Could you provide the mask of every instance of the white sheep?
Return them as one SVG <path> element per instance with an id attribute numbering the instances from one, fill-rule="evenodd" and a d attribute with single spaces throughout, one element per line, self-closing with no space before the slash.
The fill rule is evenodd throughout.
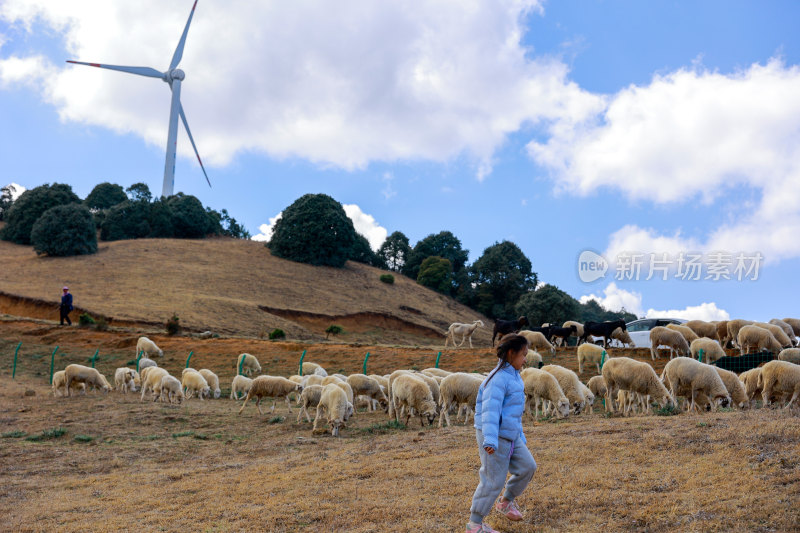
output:
<path id="1" fill-rule="evenodd" d="M 440 368 L 426 368 L 420 372 L 429 375 L 433 377 L 439 377 L 443 378 L 448 376 L 452 374 L 452 372 L 447 371 Z"/>
<path id="2" fill-rule="evenodd" d="M 716 338 L 720 343 L 720 345 L 724 348 L 728 347 L 728 345 L 731 339 L 730 338 L 727 325 L 728 325 L 728 321 L 719 321 L 715 323 L 716 331 Z"/>
<path id="3" fill-rule="evenodd" d="M 700 360 L 700 350 L 703 350 L 703 357 L 702 362 L 710 364 L 721 358 L 726 356 L 725 352 L 717 341 L 706 337 L 700 337 L 691 342 L 690 349 L 690 357 Z"/>
<path id="4" fill-rule="evenodd" d="M 173 403 L 173 399 L 179 404 L 183 401 L 184 395 L 180 380 L 168 374 L 162 377 L 161 381 L 156 389 L 158 392 L 158 397 L 162 402 L 166 399 L 169 403 Z"/>
<path id="5" fill-rule="evenodd" d="M 105 394 L 113 389 L 104 376 L 100 372 L 93 368 L 75 364 L 69 364 L 65 369 L 65 386 L 67 398 L 70 396 L 70 392 L 73 383 L 85 383 L 87 387 L 92 387 L 96 389 L 101 389 Z"/>
<path id="6" fill-rule="evenodd" d="M 65 384 L 66 386 L 65 371 L 61 370 L 53 374 L 52 384 L 53 394 L 57 397 L 66 395 Z M 86 394 L 86 384 L 82 382 L 72 382 L 72 388 L 77 391 L 80 391 L 84 394 Z"/>
<path id="7" fill-rule="evenodd" d="M 308 410 L 309 407 L 316 407 L 319 403 L 324 387 L 320 385 L 310 385 L 312 386 L 305 387 L 298 397 L 298 403 L 300 406 L 300 410 L 297 417 L 297 422 L 300 422 L 303 414 L 305 414 L 307 421 L 312 422 Z"/>
<path id="8" fill-rule="evenodd" d="M 582 323 L 574 321 L 567 321 L 563 323 L 562 327 L 568 328 L 574 325 L 576 328 L 575 334 L 570 336 L 577 336 L 578 342 L 583 335 L 584 331 L 584 327 Z"/>
<path id="9" fill-rule="evenodd" d="M 521 330 L 518 334 L 526 338 L 527 341 L 530 348 L 536 351 L 545 350 L 549 351 L 553 356 L 555 353 L 555 348 L 541 332 L 536 332 L 529 330 Z"/>
<path id="10" fill-rule="evenodd" d="M 430 425 L 436 418 L 436 407 L 431 390 L 426 382 L 421 378 L 415 375 L 407 374 L 396 376 L 391 384 L 392 400 L 394 404 L 395 419 L 399 422 L 399 409 L 406 409 L 406 419 L 405 424 L 407 425 L 412 413 L 412 409 L 417 413 L 420 418 L 420 424 L 424 427 L 423 416 L 427 417 Z"/>
<path id="11" fill-rule="evenodd" d="M 615 412 L 614 399 L 620 389 L 645 396 L 649 396 L 656 401 L 663 407 L 674 404 L 674 398 L 661 382 L 650 364 L 638 361 L 625 357 L 615 357 L 607 361 L 602 368 L 602 375 L 605 380 L 607 389 L 606 402 L 606 411 Z"/>
<path id="12" fill-rule="evenodd" d="M 627 330 L 626 331 L 619 327 L 613 330 L 611 336 L 612 340 L 616 341 L 623 347 L 635 347 L 635 344 L 629 334 Z"/>
<path id="13" fill-rule="evenodd" d="M 301 383 L 304 387 L 314 385 L 323 385 L 323 381 L 328 377 L 315 374 L 311 374 L 309 375 L 304 375 Z"/>
<path id="14" fill-rule="evenodd" d="M 139 360 L 139 365 L 138 365 L 140 374 L 145 368 L 152 367 L 156 367 L 158 366 L 156 362 L 146 357 L 141 357 Z"/>
<path id="15" fill-rule="evenodd" d="M 752 325 L 753 321 L 746 320 L 742 319 L 735 319 L 727 321 L 727 338 L 733 343 L 734 347 L 739 348 L 738 339 L 739 332 L 741 328 L 747 325 Z"/>
<path id="16" fill-rule="evenodd" d="M 332 383 L 333 384 L 339 387 L 344 391 L 349 402 L 355 407 L 354 399 L 355 401 L 355 396 L 351 387 L 348 383 L 338 380 Z"/>
<path id="17" fill-rule="evenodd" d="M 321 385 L 324 386 L 332 383 L 341 382 L 345 382 L 346 378 L 343 379 L 335 375 L 328 375 L 330 376 L 323 377 Z"/>
<path id="18" fill-rule="evenodd" d="M 439 381 L 435 378 L 423 373 L 415 373 L 414 375 L 419 378 L 426 382 L 431 391 L 435 406 L 439 404 L 440 394 Z"/>
<path id="19" fill-rule="evenodd" d="M 712 367 L 716 370 L 723 382 L 730 396 L 732 404 L 737 406 L 742 409 L 749 405 L 749 400 L 744 383 L 739 378 L 737 374 L 728 370 L 716 367 L 712 365 Z"/>
<path id="20" fill-rule="evenodd" d="M 315 374 L 324 377 L 328 376 L 328 374 L 324 368 L 320 365 L 316 363 L 310 362 L 304 362 L 302 365 L 302 374 L 303 376 Z"/>
<path id="21" fill-rule="evenodd" d="M 701 320 L 691 320 L 682 325 L 690 329 L 699 337 L 706 337 L 712 339 L 717 340 L 717 328 L 715 323 Z"/>
<path id="22" fill-rule="evenodd" d="M 147 392 L 153 392 L 157 399 L 156 389 L 159 385 L 163 376 L 168 375 L 168 371 L 166 369 L 158 367 L 146 367 L 141 373 L 142 386 L 141 387 L 141 401 L 144 401 Z"/>
<path id="23" fill-rule="evenodd" d="M 601 362 L 605 356 L 606 361 L 611 357 L 610 352 L 606 351 L 603 347 L 590 343 L 582 343 L 577 350 L 577 356 L 579 368 L 579 373 L 584 373 L 584 365 L 587 364 L 596 366 L 597 372 L 599 375 L 601 371 Z"/>
<path id="24" fill-rule="evenodd" d="M 700 337 L 691 329 L 683 325 L 670 323 L 665 326 L 669 329 L 679 332 L 684 338 L 687 342 L 687 344 L 692 344 L 690 343 Z"/>
<path id="25" fill-rule="evenodd" d="M 370 399 L 368 403 L 368 411 L 375 411 L 373 401 L 377 401 L 382 405 L 388 407 L 388 400 L 379 382 L 373 378 L 367 376 L 363 374 L 353 374 L 347 377 L 347 382 L 350 386 L 355 397 L 360 396 L 364 396 Z"/>
<path id="26" fill-rule="evenodd" d="M 262 375 L 255 378 L 252 383 L 244 402 L 238 413 L 241 413 L 251 398 L 256 398 L 256 406 L 260 414 L 264 415 L 260 408 L 260 402 L 263 397 L 269 397 L 273 398 L 273 403 L 270 412 L 274 412 L 275 406 L 275 398 L 281 397 L 285 398 L 288 410 L 291 412 L 291 408 L 289 396 L 292 392 L 302 392 L 303 386 L 296 383 L 286 378 L 277 376 L 266 376 Z"/>
<path id="27" fill-rule="evenodd" d="M 726 408 L 730 403 L 730 395 L 718 372 L 716 367 L 700 362 L 688 357 L 678 357 L 668 362 L 663 371 L 662 376 L 665 386 L 669 387 L 672 395 L 676 398 L 680 396 L 690 400 L 688 410 L 699 408 L 702 404 L 699 399 L 709 402 L 712 408 L 718 405 Z"/>
<path id="28" fill-rule="evenodd" d="M 586 399 L 581 386 L 580 380 L 575 372 L 560 366 L 552 364 L 543 366 L 541 370 L 552 374 L 556 379 L 564 394 L 570 402 L 573 414 L 579 414 L 586 407 Z"/>
<path id="29" fill-rule="evenodd" d="M 344 426 L 346 421 L 353 412 L 353 407 L 347 400 L 346 394 L 343 389 L 334 384 L 330 384 L 323 388 L 317 407 L 312 433 L 316 433 L 323 412 L 327 413 L 327 422 L 331 429 L 331 432 L 334 437 L 338 436 L 340 428 Z"/>
<path id="30" fill-rule="evenodd" d="M 756 406 L 756 401 L 755 397 L 758 395 L 760 397 L 762 393 L 762 389 L 758 382 L 761 371 L 761 367 L 756 367 L 740 374 L 739 379 L 744 385 L 746 394 L 751 408 Z"/>
<path id="31" fill-rule="evenodd" d="M 679 355 L 689 356 L 690 352 L 688 343 L 685 338 L 680 332 L 661 326 L 657 326 L 650 330 L 649 336 L 651 343 L 650 349 L 652 360 L 655 360 L 657 356 L 657 348 L 663 345 L 669 347 L 670 351 L 670 360 L 672 359 L 675 351 Z"/>
<path id="32" fill-rule="evenodd" d="M 466 404 L 467 410 L 464 423 L 469 419 L 470 410 L 474 415 L 474 410 L 478 391 L 483 380 L 483 377 L 467 373 L 454 373 L 444 378 L 441 383 L 439 389 L 439 400 L 440 410 L 439 427 L 442 427 L 443 420 L 447 422 L 447 427 L 451 425 L 449 414 L 450 409 L 454 407 L 458 409 L 456 420 L 458 422 L 461 406 Z"/>
<path id="33" fill-rule="evenodd" d="M 155 356 L 163 357 L 163 352 L 153 341 L 146 337 L 140 337 L 137 342 L 136 349 L 136 357 L 138 357 L 140 353 L 144 353 L 144 355 L 148 357 Z"/>
<path id="34" fill-rule="evenodd" d="M 754 349 L 758 352 L 767 351 L 777 355 L 781 351 L 782 347 L 770 331 L 759 326 L 753 325 L 746 325 L 741 327 L 738 334 L 737 341 L 741 354 L 752 353 L 750 350 Z"/>
<path id="35" fill-rule="evenodd" d="M 452 341 L 453 346 L 456 347 L 455 340 L 456 335 L 461 335 L 461 342 L 458 347 L 462 346 L 465 340 L 468 339 L 470 348 L 473 348 L 471 338 L 475 330 L 479 327 L 484 327 L 484 323 L 480 320 L 475 320 L 472 324 L 456 323 L 452 323 L 445 334 L 446 337 L 445 348 L 447 348 L 448 342 Z"/>
<path id="36" fill-rule="evenodd" d="M 410 374 L 414 373 L 411 370 L 399 369 L 393 372 L 389 375 L 388 382 L 387 392 L 386 393 L 389 400 L 389 411 L 388 413 L 390 418 L 394 418 L 399 422 L 398 416 L 394 409 L 395 408 L 395 404 L 393 396 L 393 382 L 401 375 Z"/>
<path id="37" fill-rule="evenodd" d="M 252 355 L 247 353 L 243 353 L 238 356 L 236 363 L 236 370 L 238 374 L 241 367 L 241 373 L 245 374 L 249 376 L 254 372 L 259 374 L 261 371 L 261 366 L 257 359 Z"/>
<path id="38" fill-rule="evenodd" d="M 209 369 L 202 369 L 198 371 L 206 380 L 212 393 L 215 400 L 221 396 L 221 391 L 219 383 L 219 378 L 214 372 Z"/>
<path id="39" fill-rule="evenodd" d="M 781 351 L 778 355 L 778 360 L 787 361 L 796 364 L 800 364 L 800 348 L 786 348 Z"/>
<path id="40" fill-rule="evenodd" d="M 800 395 L 800 366 L 786 361 L 774 360 L 766 363 L 762 368 L 758 380 L 758 384 L 762 389 L 762 396 L 764 407 L 771 404 L 773 397 L 779 397 L 785 395 L 791 395 L 791 397 L 784 407 L 787 408 L 791 407 Z"/>
<path id="41" fill-rule="evenodd" d="M 768 322 L 781 328 L 790 340 L 793 345 L 797 345 L 797 341 L 796 336 L 794 330 L 790 324 L 783 320 L 774 318 Z"/>
<path id="42" fill-rule="evenodd" d="M 527 367 L 537 368 L 541 368 L 543 365 L 543 360 L 541 354 L 534 350 L 529 350 L 526 356 L 526 363 L 525 363 Z"/>
<path id="43" fill-rule="evenodd" d="M 570 403 L 553 374 L 537 368 L 526 368 L 520 374 L 523 381 L 526 398 L 526 411 L 531 412 L 530 405 L 532 401 L 534 405 L 532 416 L 537 416 L 541 413 L 544 417 L 552 410 L 558 418 L 568 417 L 570 410 Z"/>
<path id="44" fill-rule="evenodd" d="M 605 398 L 607 394 L 607 386 L 605 380 L 602 375 L 591 377 L 587 383 L 587 386 L 594 396 L 600 398 Z"/>
<path id="45" fill-rule="evenodd" d="M 794 345 L 792 341 L 789 336 L 785 333 L 783 329 L 777 325 L 769 323 L 761 322 L 754 322 L 753 326 L 754 325 L 770 331 L 782 348 L 786 348 L 791 347 Z"/>
<path id="46" fill-rule="evenodd" d="M 135 393 L 136 389 L 135 379 L 136 373 L 133 369 L 125 367 L 120 367 L 115 370 L 114 378 L 115 384 L 115 390 L 120 390 L 123 394 L 127 394 L 128 390 Z"/>
<path id="47" fill-rule="evenodd" d="M 581 382 L 579 382 L 582 391 L 586 399 L 586 403 L 587 407 L 592 407 L 595 401 L 595 397 L 591 390 L 587 386 Z M 587 409 L 587 412 L 591 412 L 591 409 Z"/>
<path id="48" fill-rule="evenodd" d="M 250 389 L 252 385 L 253 379 L 240 375 L 238 375 L 233 378 L 231 386 L 231 393 L 230 398 L 236 400 L 240 399 L 240 394 L 246 396 Z"/>
<path id="49" fill-rule="evenodd" d="M 206 397 L 210 397 L 210 387 L 206 379 L 198 372 L 194 370 L 192 370 L 183 373 L 181 383 L 182 386 L 185 391 L 185 397 L 188 399 L 192 397 L 196 393 L 201 401 Z"/>
<path id="50" fill-rule="evenodd" d="M 784 322 L 791 326 L 795 337 L 800 337 L 800 319 L 794 318 L 784 318 L 783 321 Z"/>

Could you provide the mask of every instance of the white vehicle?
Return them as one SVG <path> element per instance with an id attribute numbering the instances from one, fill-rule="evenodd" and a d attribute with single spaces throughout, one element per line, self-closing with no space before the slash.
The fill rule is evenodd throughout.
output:
<path id="1" fill-rule="evenodd" d="M 650 332 L 654 327 L 661 326 L 665 326 L 668 324 L 684 324 L 688 320 L 673 318 L 645 318 L 626 323 L 627 331 L 633 342 L 635 347 L 642 348 L 651 348 L 650 336 Z"/>

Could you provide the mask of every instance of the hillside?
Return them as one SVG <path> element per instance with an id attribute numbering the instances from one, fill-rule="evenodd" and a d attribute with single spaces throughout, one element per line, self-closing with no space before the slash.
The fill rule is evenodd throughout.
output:
<path id="1" fill-rule="evenodd" d="M 481 318 L 488 327 L 476 332 L 474 339 L 485 346 L 490 341 L 491 321 L 476 312 L 401 275 L 395 275 L 395 283 L 391 285 L 378 281 L 382 270 L 349 261 L 344 269 L 310 266 L 273 257 L 263 243 L 223 238 L 201 240 L 151 239 L 99 243 L 98 253 L 90 256 L 62 258 L 37 257 L 32 248 L 0 241 L 0 313 L 57 320 L 61 285 L 69 285 L 78 310 L 112 318 L 115 325 L 160 326 L 175 312 L 184 327 L 196 331 L 208 330 L 225 335 L 260 336 L 276 328 L 282 328 L 290 339 L 322 340 L 326 326 L 337 324 L 346 329 L 340 340 L 347 342 L 414 344 L 438 344 L 444 341 L 443 332 L 452 321 L 471 322 Z M 79 311 L 71 315 L 76 322 Z"/>

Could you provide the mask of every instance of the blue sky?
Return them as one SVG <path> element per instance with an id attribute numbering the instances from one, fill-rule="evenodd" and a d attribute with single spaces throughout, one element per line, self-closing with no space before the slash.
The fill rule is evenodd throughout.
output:
<path id="1" fill-rule="evenodd" d="M 507 238 L 522 247 L 542 281 L 556 285 L 577 297 L 593 295 L 610 308 L 623 306 L 641 315 L 670 314 L 697 319 L 798 317 L 796 297 L 800 250 L 800 41 L 796 29 L 800 8 L 798 2 L 477 1 L 469 3 L 343 2 L 332 12 L 326 3 L 219 3 L 199 0 L 180 67 L 186 71 L 181 100 L 214 188 L 208 189 L 182 130 L 174 187 L 217 209 L 226 208 L 254 234 L 303 193 L 325 192 L 345 204 L 357 225 L 376 246 L 384 232 L 403 231 L 413 242 L 443 229 L 455 233 L 474 260 L 493 243 Z M 157 80 L 65 64 L 65 59 L 166 68 L 191 8 L 192 1 L 119 3 L 0 0 L 0 185 L 13 182 L 28 188 L 54 181 L 69 183 L 82 198 L 102 180 L 127 185 L 144 180 L 157 195 L 161 189 L 169 100 L 168 87 Z M 726 251 L 763 254 L 757 281 L 614 280 L 618 255 L 625 251 L 646 254 Z M 597 250 L 610 262 L 607 277 L 587 284 L 578 277 L 577 257 L 585 249 Z"/>

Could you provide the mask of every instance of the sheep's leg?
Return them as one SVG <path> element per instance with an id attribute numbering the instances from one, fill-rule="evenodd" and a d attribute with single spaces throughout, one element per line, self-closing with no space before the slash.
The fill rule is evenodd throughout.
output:
<path id="1" fill-rule="evenodd" d="M 242 412 L 249 401 L 251 397 L 250 393 L 248 392 L 240 409 L 238 413 L 239 415 Z"/>
<path id="2" fill-rule="evenodd" d="M 260 407 L 260 403 L 262 399 L 260 396 L 256 399 L 256 406 L 259 412 L 259 414 L 263 415 L 263 413 Z M 273 403 L 273 407 L 274 409 L 274 405 Z"/>
<path id="3" fill-rule="evenodd" d="M 312 432 L 316 432 L 318 425 L 319 422 L 321 418 L 321 413 L 322 405 L 318 404 L 315 415 L 315 418 L 314 423 L 312 428 Z"/>
<path id="4" fill-rule="evenodd" d="M 288 410 L 291 414 L 292 411 L 290 403 L 290 399 L 288 395 L 287 395 L 285 399 L 288 409 Z"/>

